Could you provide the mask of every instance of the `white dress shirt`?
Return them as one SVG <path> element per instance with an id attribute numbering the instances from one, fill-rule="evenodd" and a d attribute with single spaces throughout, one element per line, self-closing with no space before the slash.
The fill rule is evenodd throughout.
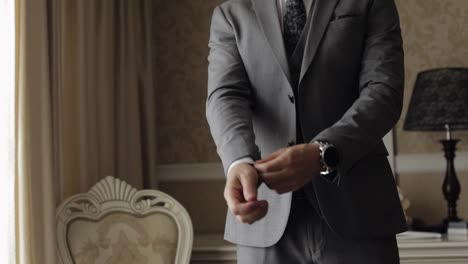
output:
<path id="1" fill-rule="evenodd" d="M 286 2 L 289 0 L 277 0 L 277 4 L 278 14 L 280 22 L 282 33 L 283 31 L 284 17 L 286 9 Z M 254 160 L 250 157 L 245 157 L 235 161 L 229 166 L 228 170 L 228 174 L 232 167 L 233 167 L 238 164 L 243 163 L 254 164 Z M 312 4 L 313 0 L 303 0 L 306 10 L 307 18 L 309 15 L 309 11 Z"/>

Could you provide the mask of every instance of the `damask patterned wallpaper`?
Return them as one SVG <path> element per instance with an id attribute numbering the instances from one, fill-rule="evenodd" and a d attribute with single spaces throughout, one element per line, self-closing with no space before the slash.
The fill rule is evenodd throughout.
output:
<path id="1" fill-rule="evenodd" d="M 154 5 L 153 18 L 155 33 L 154 43 L 156 52 L 155 58 L 156 62 L 155 74 L 158 98 L 157 106 L 158 116 L 158 147 L 160 164 L 175 163 L 186 163 L 215 162 L 219 161 L 213 141 L 211 137 L 205 115 L 205 100 L 207 92 L 207 64 L 209 31 L 212 12 L 215 6 L 224 1 L 218 0 L 156 0 Z"/>
<path id="2" fill-rule="evenodd" d="M 154 42 L 156 50 L 155 60 L 157 65 L 155 71 L 158 95 L 157 109 L 159 134 L 158 138 L 159 164 L 179 163 L 219 162 L 205 117 L 205 108 L 209 27 L 213 8 L 222 0 L 156 0 L 154 6 L 155 37 Z M 421 132 L 410 132 L 402 131 L 402 126 L 416 76 L 419 71 L 431 68 L 453 66 L 468 67 L 468 0 L 396 0 L 400 12 L 406 57 L 406 80 L 405 103 L 402 116 L 396 130 L 397 153 L 417 153 L 440 152 L 441 147 L 437 140 L 443 137 L 443 133 Z M 456 132 L 455 136 L 462 139 L 460 150 L 468 150 L 468 132 Z"/>
<path id="3" fill-rule="evenodd" d="M 405 103 L 401 119 L 397 126 L 396 133 L 397 153 L 423 153 L 434 152 L 441 153 L 441 146 L 438 140 L 445 137 L 444 133 L 438 132 L 410 132 L 402 130 L 404 120 L 417 73 L 425 69 L 445 67 L 468 67 L 468 1 L 464 0 L 396 0 L 400 14 L 405 53 L 406 75 Z M 456 131 L 454 136 L 463 140 L 459 145 L 459 150 L 468 151 L 468 132 L 462 132 Z"/>

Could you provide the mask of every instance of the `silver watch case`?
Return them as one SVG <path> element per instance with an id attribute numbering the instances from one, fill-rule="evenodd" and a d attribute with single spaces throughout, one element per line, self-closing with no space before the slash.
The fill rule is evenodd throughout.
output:
<path id="1" fill-rule="evenodd" d="M 320 174 L 325 176 L 328 175 L 336 170 L 337 168 L 336 166 L 334 167 L 327 164 L 324 158 L 324 155 L 327 149 L 332 147 L 335 148 L 334 145 L 324 141 L 316 141 L 314 142 L 319 144 L 320 154 L 320 159 L 323 169 L 320 173 Z"/>

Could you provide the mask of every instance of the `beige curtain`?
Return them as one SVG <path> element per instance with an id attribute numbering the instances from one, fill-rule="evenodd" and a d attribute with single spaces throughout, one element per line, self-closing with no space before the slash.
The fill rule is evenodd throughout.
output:
<path id="1" fill-rule="evenodd" d="M 154 69 L 152 62 L 150 0 L 145 1 L 111 0 L 16 0 L 16 68 L 15 189 L 15 202 L 16 264 L 56 264 L 55 239 L 55 206 L 65 198 L 77 192 L 85 192 L 101 178 L 107 175 L 119 177 L 138 188 L 156 186 L 155 178 L 156 156 L 156 134 L 155 97 L 152 73 Z"/>
<path id="2" fill-rule="evenodd" d="M 155 89 L 153 79 L 153 50 L 151 38 L 151 0 L 79 0 L 51 0 L 49 8 L 50 16 L 52 74 L 54 150 L 56 163 L 53 170 L 60 176 L 56 181 L 57 197 L 58 201 L 77 192 L 85 192 L 103 177 L 110 175 L 121 178 L 137 188 L 156 188 L 156 138 Z"/>
<path id="3" fill-rule="evenodd" d="M 52 179 L 51 119 L 48 53 L 46 7 L 46 0 L 17 0 L 16 5 L 16 97 L 16 124 L 15 147 L 16 151 L 15 182 L 16 264 L 44 263 L 51 264 L 55 263 L 55 203 L 53 198 Z"/>

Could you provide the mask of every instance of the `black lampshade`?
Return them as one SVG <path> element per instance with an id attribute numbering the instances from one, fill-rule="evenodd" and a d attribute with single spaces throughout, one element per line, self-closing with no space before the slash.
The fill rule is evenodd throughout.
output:
<path id="1" fill-rule="evenodd" d="M 404 125 L 404 130 L 416 130 L 439 131 L 445 130 L 445 125 L 448 124 L 452 130 L 457 130 L 468 129 L 468 68 L 444 68 L 442 69 L 435 69 L 421 72 L 418 74 Z"/>

